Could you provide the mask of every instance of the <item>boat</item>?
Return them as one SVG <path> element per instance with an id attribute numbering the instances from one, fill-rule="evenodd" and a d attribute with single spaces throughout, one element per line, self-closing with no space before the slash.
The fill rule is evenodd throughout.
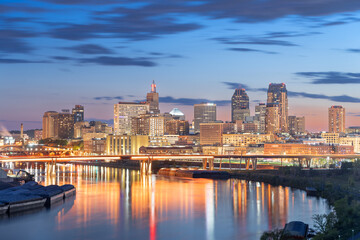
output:
<path id="1" fill-rule="evenodd" d="M 317 194 L 317 189 L 316 189 L 312 187 L 306 187 L 305 191 L 307 192 L 307 195 L 314 196 Z"/>
<path id="2" fill-rule="evenodd" d="M 75 194 L 76 193 L 76 189 L 73 185 L 67 184 L 64 185 L 59 187 L 63 189 L 64 193 L 64 198 L 67 198 Z"/>
<path id="3" fill-rule="evenodd" d="M 4 203 L 0 202 L 0 215 L 4 214 L 8 211 L 9 207 L 10 206 L 6 203 Z"/>
<path id="4" fill-rule="evenodd" d="M 24 211 L 33 209 L 43 207 L 46 201 L 47 200 L 43 198 L 35 195 L 12 194 L 11 194 L 6 195 L 0 196 L 0 202 L 1 202 L 8 205 L 8 209 L 9 213 L 17 212 L 20 211 Z M 2 213 L 6 213 L 6 210 L 5 212 Z"/>

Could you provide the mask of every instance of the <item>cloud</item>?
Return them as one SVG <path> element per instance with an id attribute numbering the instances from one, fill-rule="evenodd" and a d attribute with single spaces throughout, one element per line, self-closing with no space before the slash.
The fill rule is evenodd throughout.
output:
<path id="1" fill-rule="evenodd" d="M 346 49 L 345 51 L 353 53 L 360 53 L 360 49 L 350 48 L 351 49 Z"/>
<path id="2" fill-rule="evenodd" d="M 232 102 L 229 100 L 212 100 L 200 98 L 174 98 L 170 96 L 167 96 L 163 97 L 159 97 L 159 101 L 162 103 L 170 103 L 180 105 L 186 105 L 190 106 L 192 105 L 206 102 L 210 103 L 214 103 L 218 105 L 219 106 L 224 106 L 229 104 Z"/>
<path id="3" fill-rule="evenodd" d="M 34 48 L 24 41 L 25 38 L 35 37 L 37 35 L 36 34 L 26 31 L 21 30 L 17 30 L 3 29 L 4 30 L 0 30 L 0 52 L 7 53 L 27 53 L 31 52 Z"/>
<path id="4" fill-rule="evenodd" d="M 225 84 L 228 88 L 229 89 L 243 88 L 249 90 L 251 89 L 248 85 L 240 83 L 234 82 L 225 82 L 227 81 L 221 83 Z"/>
<path id="5" fill-rule="evenodd" d="M 296 75 L 310 79 L 311 79 L 311 84 L 360 84 L 360 73 L 339 72 L 335 72 L 331 71 L 329 72 L 301 72 L 295 73 Z"/>
<path id="6" fill-rule="evenodd" d="M 52 63 L 49 61 L 33 61 L 22 59 L 14 59 L 4 58 L 0 58 L 0 64 L 19 64 L 36 63 Z"/>
<path id="7" fill-rule="evenodd" d="M 123 100 L 123 97 L 121 96 L 114 96 L 116 97 L 108 96 L 103 96 L 101 97 L 95 97 L 92 99 L 97 100 L 108 100 L 106 101 L 115 100 Z"/>
<path id="8" fill-rule="evenodd" d="M 111 54 L 114 52 L 109 49 L 99 45 L 95 44 L 81 44 L 83 45 L 79 45 L 71 47 L 64 47 L 63 49 L 74 51 L 74 52 L 82 54 Z"/>
<path id="9" fill-rule="evenodd" d="M 119 57 L 115 57 L 99 56 L 101 57 L 89 58 L 81 58 L 77 60 L 81 63 L 92 63 L 101 65 L 112 66 L 136 66 L 149 67 L 153 67 L 157 65 L 155 62 L 151 61 L 147 58 L 139 58 Z"/>
<path id="10" fill-rule="evenodd" d="M 288 92 L 288 97 L 301 97 L 314 99 L 318 99 L 329 100 L 334 102 L 351 103 L 360 103 L 360 98 L 348 96 L 349 95 L 330 96 L 322 94 L 317 94 L 305 92 L 299 92 L 289 91 L 288 89 L 287 94 Z M 253 92 L 267 92 L 267 88 L 251 88 L 244 84 L 232 82 L 221 82 L 230 88 L 231 89 L 238 88 L 238 86 L 242 86 L 244 88 L 248 91 Z"/>
<path id="11" fill-rule="evenodd" d="M 245 37 L 239 36 L 241 37 L 225 37 L 213 38 L 213 40 L 215 40 L 221 43 L 229 45 L 265 45 L 280 46 L 284 46 L 288 47 L 299 46 L 289 41 L 282 40 L 272 39 L 265 37 Z"/>
<path id="12" fill-rule="evenodd" d="M 227 50 L 242 52 L 255 52 L 269 54 L 278 54 L 277 52 L 267 51 L 255 49 L 245 48 L 227 48 Z"/>

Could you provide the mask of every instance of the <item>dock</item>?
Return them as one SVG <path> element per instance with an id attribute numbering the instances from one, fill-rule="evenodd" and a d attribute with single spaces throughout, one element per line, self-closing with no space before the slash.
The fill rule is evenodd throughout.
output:
<path id="1" fill-rule="evenodd" d="M 191 178 L 198 178 L 219 179 L 228 179 L 230 178 L 230 174 L 228 172 L 224 171 L 207 170 L 193 169 L 189 168 L 189 169 L 180 168 L 182 169 L 174 168 L 161 168 L 158 172 L 159 175 L 168 176 L 184 177 Z"/>

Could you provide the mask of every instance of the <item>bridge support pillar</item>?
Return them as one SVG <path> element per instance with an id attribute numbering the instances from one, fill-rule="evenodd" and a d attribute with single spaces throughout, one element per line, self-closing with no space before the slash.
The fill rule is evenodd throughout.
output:
<path id="1" fill-rule="evenodd" d="M 204 158 L 203 161 L 203 169 L 206 170 L 207 170 L 208 165 L 209 166 L 209 170 L 214 170 L 214 158 Z M 220 169 L 221 167 L 221 161 L 220 163 Z"/>
<path id="2" fill-rule="evenodd" d="M 252 169 L 255 170 L 256 170 L 257 166 L 257 158 L 253 158 L 252 161 Z"/>
<path id="3" fill-rule="evenodd" d="M 220 158 L 219 170 L 221 170 L 222 162 L 222 158 Z"/>
<path id="4" fill-rule="evenodd" d="M 148 159 L 140 160 L 140 173 L 143 174 L 148 175 L 146 174 L 151 174 L 152 165 L 152 161 L 150 160 L 150 156 Z"/>
<path id="5" fill-rule="evenodd" d="M 246 158 L 245 160 L 246 170 L 249 170 L 250 160 L 251 159 Z"/>
<path id="6" fill-rule="evenodd" d="M 51 160 L 48 164 L 47 171 L 47 175 L 50 176 L 55 175 L 56 173 L 56 162 L 57 158 L 51 158 Z"/>
<path id="7" fill-rule="evenodd" d="M 207 168 L 207 160 L 205 157 L 203 160 L 203 169 L 206 170 Z"/>
<path id="8" fill-rule="evenodd" d="M 214 158 L 210 158 L 208 159 L 209 163 L 209 170 L 214 170 Z"/>

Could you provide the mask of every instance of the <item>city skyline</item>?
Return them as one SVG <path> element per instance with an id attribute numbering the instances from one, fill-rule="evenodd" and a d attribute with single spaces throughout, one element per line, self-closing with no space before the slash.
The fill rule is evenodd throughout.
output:
<path id="1" fill-rule="evenodd" d="M 359 3 L 324 0 L 316 2 L 298 1 L 296 6 L 282 1 L 252 1 L 227 4 L 222 1 L 208 1 L 198 2 L 178 1 L 163 3 L 158 1 L 106 2 L 101 1 L 5 0 L 0 5 L 0 23 L 2 27 L 0 34 L 0 65 L 2 93 L 0 109 L 1 115 L 0 124 L 10 130 L 20 128 L 20 122 L 24 123 L 25 129 L 40 128 L 43 112 L 65 108 L 71 109 L 76 103 L 86 108 L 86 119 L 112 120 L 113 104 L 119 101 L 136 101 L 145 100 L 152 79 L 157 82 L 161 112 L 168 112 L 178 107 L 191 122 L 193 114 L 193 104 L 208 101 L 217 104 L 218 119 L 228 122 L 231 118 L 230 101 L 235 88 L 245 88 L 250 99 L 250 110 L 252 116 L 257 102 L 266 102 L 266 90 L 268 82 L 287 83 L 290 115 L 305 116 L 307 120 L 307 129 L 311 131 L 327 130 L 327 109 L 334 104 L 346 107 L 346 126 L 355 126 L 359 120 L 357 89 L 360 79 L 357 66 L 359 56 L 358 34 L 352 30 L 359 26 Z"/>

